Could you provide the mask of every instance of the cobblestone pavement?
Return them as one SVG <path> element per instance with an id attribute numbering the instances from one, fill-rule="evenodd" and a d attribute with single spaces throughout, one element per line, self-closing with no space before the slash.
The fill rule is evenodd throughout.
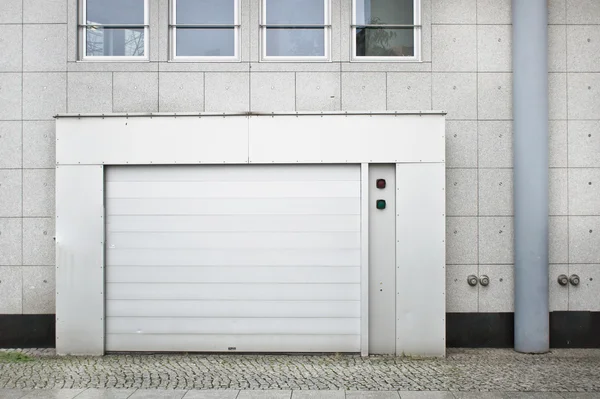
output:
<path id="1" fill-rule="evenodd" d="M 518 354 L 511 350 L 489 350 L 455 349 L 449 351 L 446 359 L 423 359 L 383 356 L 361 357 L 357 355 L 232 355 L 186 354 L 114 354 L 101 357 L 57 357 L 52 350 L 25 350 L 20 352 L 32 355 L 33 361 L 13 361 L 0 358 L 0 389 L 75 389 L 98 388 L 153 389 L 185 390 L 194 389 L 275 390 L 446 391 L 600 392 L 600 350 L 556 350 L 544 355 L 532 355 Z"/>

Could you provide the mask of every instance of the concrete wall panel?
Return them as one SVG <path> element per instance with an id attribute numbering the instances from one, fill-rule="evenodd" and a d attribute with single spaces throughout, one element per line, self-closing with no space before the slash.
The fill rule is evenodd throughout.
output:
<path id="1" fill-rule="evenodd" d="M 568 167 L 600 167 L 600 121 L 574 121 L 568 121 Z"/>
<path id="2" fill-rule="evenodd" d="M 472 72 L 477 70 L 477 37 L 475 25 L 434 25 L 432 28 L 432 67 L 434 71 L 447 72 Z"/>
<path id="3" fill-rule="evenodd" d="M 549 171 L 549 215 L 568 215 L 568 170 L 565 168 L 551 168 Z"/>
<path id="4" fill-rule="evenodd" d="M 0 169 L 0 217 L 18 217 L 22 216 L 22 170 L 18 169 Z"/>
<path id="5" fill-rule="evenodd" d="M 568 148 L 570 148 L 570 142 L 568 145 L 567 125 L 567 121 L 563 120 L 554 120 L 549 122 L 549 167 L 568 167 Z"/>
<path id="6" fill-rule="evenodd" d="M 600 263 L 600 217 L 596 216 L 569 216 L 569 263 Z"/>
<path id="7" fill-rule="evenodd" d="M 295 74 L 290 72 L 282 73 L 264 73 L 252 73 L 250 77 L 251 85 L 251 111 L 261 112 L 296 111 L 296 87 Z"/>
<path id="8" fill-rule="evenodd" d="M 511 0 L 477 0 L 477 24 L 511 24 Z"/>
<path id="9" fill-rule="evenodd" d="M 447 111 L 447 120 L 464 119 L 477 119 L 477 74 L 473 73 L 433 73 L 432 84 L 432 99 L 433 109 Z"/>
<path id="10" fill-rule="evenodd" d="M 447 217 L 446 222 L 446 263 L 450 265 L 463 264 L 477 264 L 478 258 L 478 245 L 477 241 L 478 227 L 476 217 Z"/>
<path id="11" fill-rule="evenodd" d="M 49 217 L 54 216 L 55 210 L 55 169 L 23 169 L 23 217 Z"/>
<path id="12" fill-rule="evenodd" d="M 23 25 L 23 70 L 31 72 L 61 72 L 66 69 L 67 55 L 67 27 L 63 24 L 36 24 L 36 25 Z"/>
<path id="13" fill-rule="evenodd" d="M 27 73 L 23 75 L 23 118 L 26 120 L 52 120 L 56 114 L 66 112 L 66 73 Z"/>
<path id="14" fill-rule="evenodd" d="M 51 168 L 56 165 L 55 158 L 55 147 L 56 143 L 55 134 L 55 121 L 23 121 L 23 168 Z"/>
<path id="15" fill-rule="evenodd" d="M 479 276 L 488 275 L 490 282 L 488 286 L 483 286 L 479 285 L 479 312 L 514 312 L 514 265 L 479 265 Z"/>
<path id="16" fill-rule="evenodd" d="M 352 111 L 363 110 L 380 111 L 386 109 L 386 74 L 373 72 L 364 73 L 342 72 L 342 110 Z"/>
<path id="17" fill-rule="evenodd" d="M 55 247 L 54 242 L 55 228 L 54 217 L 48 218 L 23 218 L 23 265 L 40 266 L 55 265 Z M 25 284 L 28 282 L 25 279 Z"/>
<path id="18" fill-rule="evenodd" d="M 341 108 L 341 85 L 339 72 L 296 72 L 296 86 L 295 90 L 296 94 L 296 109 L 299 111 L 339 111 Z"/>
<path id="19" fill-rule="evenodd" d="M 0 54 L 2 55 L 0 58 L 0 72 L 19 72 L 22 70 L 23 52 L 23 28 L 19 25 L 0 25 Z"/>
<path id="20" fill-rule="evenodd" d="M 477 25 L 477 67 L 480 72 L 508 72 L 512 71 L 512 27 L 509 25 Z"/>
<path id="21" fill-rule="evenodd" d="M 23 309 L 22 304 L 22 287 L 23 279 L 21 266 L 0 266 L 0 314 L 21 314 Z"/>
<path id="22" fill-rule="evenodd" d="M 113 103 L 112 105 L 113 88 L 112 90 L 113 78 L 112 73 L 104 72 L 69 72 L 67 75 L 68 86 L 67 97 L 68 113 L 108 113 L 112 112 Z"/>
<path id="23" fill-rule="evenodd" d="M 548 20 L 549 24 L 566 24 L 566 0 L 548 0 Z"/>
<path id="24" fill-rule="evenodd" d="M 121 72 L 117 72 L 113 74 L 113 112 L 158 112 L 158 73 L 150 72 L 137 73 Z"/>
<path id="25" fill-rule="evenodd" d="M 0 13 L 0 23 L 5 24 L 13 23 L 12 24 L 22 23 L 23 17 L 23 0 L 3 0 L 2 7 L 2 13 Z"/>
<path id="26" fill-rule="evenodd" d="M 22 73 L 0 73 L 0 120 L 21 120 L 22 116 Z"/>
<path id="27" fill-rule="evenodd" d="M 566 264 L 554 264 L 549 266 L 549 311 L 567 311 L 569 303 L 569 285 L 563 286 L 560 285 L 557 280 L 559 275 L 564 275 L 569 276 L 569 266 Z"/>
<path id="28" fill-rule="evenodd" d="M 568 174 L 568 210 L 570 215 L 581 215 L 585 216 L 594 215 L 600 215 L 600 169 L 594 168 L 570 168 Z"/>
<path id="29" fill-rule="evenodd" d="M 205 112 L 248 112 L 250 104 L 250 77 L 249 73 L 205 73 Z"/>
<path id="30" fill-rule="evenodd" d="M 478 153 L 477 121 L 446 121 L 446 167 L 477 167 L 478 159 L 477 151 Z"/>
<path id="31" fill-rule="evenodd" d="M 478 265 L 450 265 L 446 267 L 446 312 L 478 312 L 478 286 L 471 287 L 467 282 L 468 275 L 478 275 Z"/>
<path id="32" fill-rule="evenodd" d="M 577 274 L 580 278 L 580 284 L 576 286 L 570 285 L 569 288 L 569 310 L 574 311 L 600 311 L 600 302 L 598 299 L 598 293 L 600 290 L 600 264 L 583 264 L 581 265 L 569 265 L 569 275 Z"/>
<path id="33" fill-rule="evenodd" d="M 480 73 L 478 76 L 478 119 L 484 119 L 507 120 L 512 119 L 512 74 L 508 73 Z"/>
<path id="34" fill-rule="evenodd" d="M 387 110 L 432 110 L 431 93 L 431 73 L 409 73 L 391 72 L 387 74 Z"/>
<path id="35" fill-rule="evenodd" d="M 432 0 L 432 24 L 475 24 L 477 16 L 477 7 L 476 0 Z"/>
<path id="36" fill-rule="evenodd" d="M 564 264 L 568 263 L 568 216 L 549 216 L 549 263 L 554 264 Z"/>
<path id="37" fill-rule="evenodd" d="M 386 109 L 386 74 L 378 72 L 368 72 L 364 73 L 348 72 L 342 72 L 342 109 L 348 111 L 366 110 L 375 111 L 382 111 Z"/>
<path id="38" fill-rule="evenodd" d="M 55 314 L 55 270 L 54 266 L 22 266 L 23 278 L 23 314 Z"/>
<path id="39" fill-rule="evenodd" d="M 198 72 L 190 72 L 186 73 L 180 72 L 164 72 L 159 74 L 159 112 L 204 112 L 204 73 Z"/>
<path id="40" fill-rule="evenodd" d="M 0 265 L 21 265 L 22 261 L 22 236 L 23 232 L 22 227 L 22 223 L 23 219 L 17 218 L 0 218 Z"/>
<path id="41" fill-rule="evenodd" d="M 478 121 L 478 166 L 481 168 L 509 168 L 513 166 L 513 146 L 512 121 Z"/>
<path id="42" fill-rule="evenodd" d="M 513 217 L 479 217 L 479 264 L 512 264 L 514 261 L 514 240 Z"/>
<path id="43" fill-rule="evenodd" d="M 479 188 L 478 193 L 479 215 L 492 216 L 510 216 L 514 214 L 513 205 L 513 169 L 479 169 Z"/>
<path id="44" fill-rule="evenodd" d="M 477 169 L 461 169 L 453 168 L 446 171 L 446 194 L 447 198 L 446 207 L 446 212 L 447 216 L 476 216 L 478 205 L 477 190 L 478 184 Z"/>
<path id="45" fill-rule="evenodd" d="M 22 168 L 22 122 L 16 121 L 0 121 L 0 168 Z"/>
<path id="46" fill-rule="evenodd" d="M 566 27 L 567 39 L 567 50 L 566 54 L 567 62 L 567 70 L 570 72 L 600 72 L 600 66 L 597 61 L 600 56 L 600 30 L 598 26 L 590 25 L 572 25 Z"/>
<path id="47" fill-rule="evenodd" d="M 566 25 L 548 25 L 548 68 L 549 72 L 565 72 L 567 68 L 567 40 Z"/>
<path id="48" fill-rule="evenodd" d="M 600 3 L 596 0 L 566 0 L 566 22 L 569 24 L 600 24 Z"/>
<path id="49" fill-rule="evenodd" d="M 567 118 L 567 78 L 565 73 L 548 73 L 549 109 L 549 120 L 561 120 Z"/>
<path id="50" fill-rule="evenodd" d="M 43 23 L 53 23 L 55 24 L 67 22 L 67 2 L 64 0 L 23 0 L 23 19 L 24 23 L 34 23 L 38 24 Z"/>
<path id="51" fill-rule="evenodd" d="M 569 73 L 568 78 L 568 119 L 600 119 L 600 74 L 596 73 Z"/>

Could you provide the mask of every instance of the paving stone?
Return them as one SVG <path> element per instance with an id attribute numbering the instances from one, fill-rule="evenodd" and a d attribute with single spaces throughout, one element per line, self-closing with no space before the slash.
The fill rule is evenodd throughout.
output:
<path id="1" fill-rule="evenodd" d="M 391 391 L 382 395 L 397 398 L 450 398 L 447 392 L 453 392 L 457 397 L 478 398 L 485 392 L 506 392 L 492 397 L 536 398 L 529 392 L 542 392 L 544 398 L 560 398 L 564 392 L 600 393 L 600 349 L 555 349 L 550 353 L 542 355 L 520 354 L 508 349 L 449 349 L 447 358 L 417 359 L 390 356 L 328 355 L 213 354 L 109 354 L 103 357 L 84 357 L 56 356 L 54 349 L 5 349 L 0 351 L 24 353 L 34 358 L 31 362 L 0 362 L 0 391 L 0 399 L 16 393 L 5 389 L 36 389 L 26 394 L 47 398 L 71 398 L 73 393 L 79 393 L 78 399 L 110 398 L 121 399 L 123 393 L 132 393 L 131 398 L 185 398 L 234 398 L 240 389 L 239 399 L 258 397 L 290 399 L 291 390 L 295 390 L 293 398 L 340 398 L 346 389 L 348 397 L 368 397 L 367 391 Z M 73 390 L 61 392 L 47 390 L 69 388 Z M 590 399 L 584 395 L 580 399 Z"/>

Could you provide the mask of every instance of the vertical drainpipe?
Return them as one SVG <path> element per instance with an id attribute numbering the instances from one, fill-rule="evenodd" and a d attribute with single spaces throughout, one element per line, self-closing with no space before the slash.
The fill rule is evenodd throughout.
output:
<path id="1" fill-rule="evenodd" d="M 515 269 L 514 296 L 515 351 L 530 353 L 543 353 L 549 351 L 548 206 L 548 80 L 547 51 L 548 46 L 547 29 L 547 0 L 512 0 L 513 48 L 513 73 L 514 189 Z"/>

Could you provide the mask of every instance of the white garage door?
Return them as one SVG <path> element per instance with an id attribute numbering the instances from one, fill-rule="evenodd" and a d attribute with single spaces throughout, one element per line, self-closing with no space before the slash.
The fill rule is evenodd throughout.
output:
<path id="1" fill-rule="evenodd" d="M 317 165 L 263 166 L 246 165 L 238 166 L 135 166 L 106 168 L 106 351 L 298 351 L 355 352 L 360 350 L 360 171 L 358 165 Z"/>

